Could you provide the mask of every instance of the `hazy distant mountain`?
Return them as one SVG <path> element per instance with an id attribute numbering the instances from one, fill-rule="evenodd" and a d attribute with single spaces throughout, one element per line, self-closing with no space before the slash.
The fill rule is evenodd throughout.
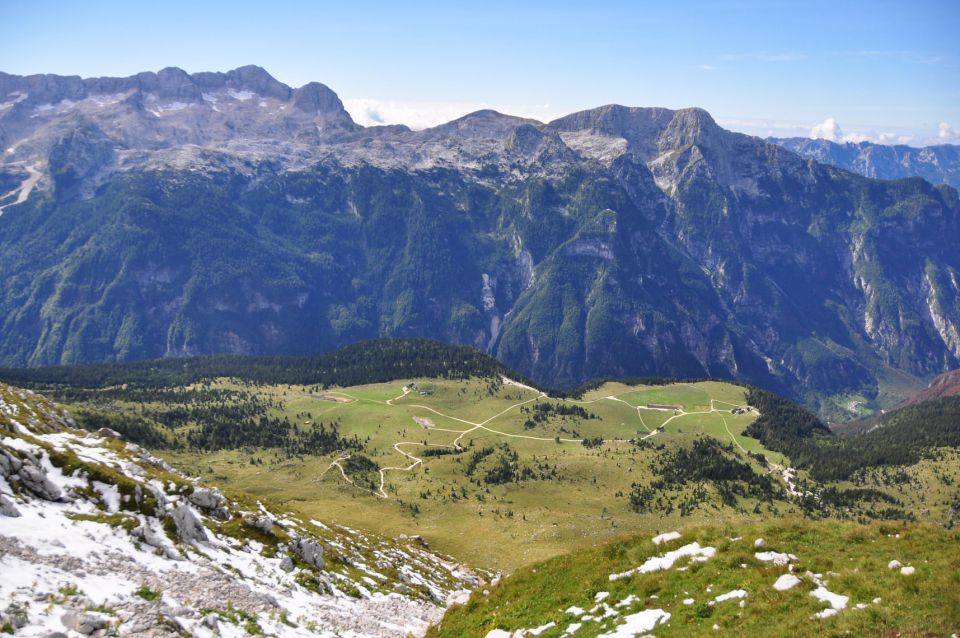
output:
<path id="1" fill-rule="evenodd" d="M 899 179 L 909 177 L 921 177 L 934 184 L 947 184 L 960 189 L 960 146 L 947 144 L 919 148 L 902 145 L 887 145 L 868 142 L 852 143 L 839 143 L 826 140 L 796 137 L 792 138 L 769 138 L 769 141 L 780 145 L 806 157 L 869 177 L 883 179 Z"/>
<path id="2" fill-rule="evenodd" d="M 866 179 L 802 157 L 775 144 L 721 129 L 705 111 L 605 106 L 542 124 L 485 110 L 425 131 L 355 125 L 331 89 L 316 83 L 292 90 L 254 66 L 229 72 L 188 74 L 176 68 L 119 79 L 0 75 L 2 159 L 0 242 L 0 362 L 15 365 L 175 356 L 219 351 L 304 354 L 375 336 L 425 336 L 480 346 L 521 371 L 549 384 L 572 384 L 597 375 L 733 376 L 809 398 L 845 393 L 873 396 L 889 370 L 925 377 L 960 365 L 960 209 L 956 190 L 917 179 L 889 182 Z"/>

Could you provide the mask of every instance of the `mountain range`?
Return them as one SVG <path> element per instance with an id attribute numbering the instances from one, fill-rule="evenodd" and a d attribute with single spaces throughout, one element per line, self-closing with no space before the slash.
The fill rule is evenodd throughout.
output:
<path id="1" fill-rule="evenodd" d="M 363 127 L 355 124 L 332 89 L 314 82 L 293 90 L 252 65 L 224 73 L 188 73 L 175 68 L 123 78 L 0 75 L 0 144 L 0 364 L 30 365 L 175 357 L 207 353 L 312 354 L 376 336 L 425 336 L 479 347 L 539 382 L 568 387 L 596 376 L 649 375 L 738 378 L 787 394 L 824 410 L 853 396 L 870 403 L 960 364 L 960 202 L 956 189 L 917 177 L 882 182 L 829 165 L 835 152 L 813 160 L 784 146 L 722 129 L 703 109 L 630 108 L 611 104 L 544 123 L 484 110 L 421 132 L 398 126 Z"/>
<path id="2" fill-rule="evenodd" d="M 921 177 L 934 184 L 944 183 L 960 189 L 960 146 L 952 144 L 942 144 L 917 148 L 901 144 L 891 145 L 868 142 L 835 142 L 823 139 L 793 138 L 769 138 L 768 141 L 775 143 L 806 157 L 869 177 L 881 179 L 900 179 L 908 177 Z"/>

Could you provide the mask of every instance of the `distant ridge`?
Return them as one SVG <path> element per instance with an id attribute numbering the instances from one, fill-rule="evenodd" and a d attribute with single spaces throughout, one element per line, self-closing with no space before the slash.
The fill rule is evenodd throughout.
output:
<path id="1" fill-rule="evenodd" d="M 960 190 L 960 146 L 952 144 L 933 145 L 919 148 L 901 144 L 893 145 L 864 142 L 855 143 L 851 142 L 840 143 L 822 139 L 794 138 L 772 138 L 768 140 L 806 157 L 869 177 L 883 179 L 900 179 L 910 177 L 921 177 L 934 184 L 943 183 Z"/>

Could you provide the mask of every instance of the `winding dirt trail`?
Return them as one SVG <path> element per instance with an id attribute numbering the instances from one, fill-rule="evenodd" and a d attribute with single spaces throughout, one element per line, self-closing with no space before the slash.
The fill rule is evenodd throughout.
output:
<path id="1" fill-rule="evenodd" d="M 404 450 L 400 446 L 436 447 L 462 450 L 461 440 L 468 434 L 480 430 L 504 437 L 545 442 L 566 443 L 583 443 L 581 438 L 543 437 L 508 433 L 487 427 L 488 423 L 514 410 L 543 398 L 549 398 L 547 394 L 534 388 L 503 377 L 502 383 L 538 393 L 535 397 L 511 405 L 481 422 L 475 422 L 446 414 L 430 406 L 414 403 L 394 404 L 412 392 L 409 385 L 403 386 L 401 394 L 385 401 L 356 397 L 341 391 L 331 391 L 330 394 L 337 394 L 356 401 L 363 401 L 396 407 L 411 407 L 421 409 L 444 418 L 471 426 L 465 430 L 431 427 L 430 431 L 452 433 L 458 435 L 450 445 L 428 443 L 413 441 L 401 441 L 393 444 L 393 450 L 412 461 L 409 465 L 384 467 L 379 470 L 380 481 L 377 490 L 370 490 L 355 483 L 346 473 L 340 462 L 351 458 L 349 453 L 342 455 L 332 462 L 319 478 L 335 465 L 346 481 L 353 486 L 385 499 L 390 498 L 385 489 L 387 471 L 408 472 L 423 464 L 423 459 Z M 727 410 L 717 409 L 714 402 L 757 412 L 753 407 L 710 399 L 710 410 L 688 412 L 682 409 L 676 411 L 656 429 L 651 429 L 643 420 L 641 411 L 646 410 L 663 412 L 663 408 L 653 408 L 645 406 L 634 406 L 615 394 L 586 401 L 567 399 L 555 399 L 558 401 L 586 405 L 605 400 L 617 401 L 635 409 L 641 425 L 648 432 L 640 440 L 646 440 L 660 433 L 671 420 L 686 416 L 719 413 L 726 431 L 741 450 L 746 452 L 730 430 L 722 413 Z M 622 443 L 626 439 L 608 439 L 612 443 Z"/>

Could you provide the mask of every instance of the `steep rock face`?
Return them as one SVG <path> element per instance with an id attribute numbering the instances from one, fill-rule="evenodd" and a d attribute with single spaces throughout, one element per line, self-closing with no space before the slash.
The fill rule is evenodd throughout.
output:
<path id="1" fill-rule="evenodd" d="M 310 354 L 374 336 L 423 336 L 476 345 L 547 384 L 573 385 L 596 375 L 733 376 L 815 402 L 824 393 L 876 394 L 885 366 L 921 377 L 960 365 L 959 208 L 956 190 L 915 179 L 885 182 L 862 178 L 751 137 L 725 131 L 702 109 L 602 107 L 543 124 L 484 110 L 427 131 L 354 125 L 334 93 L 319 83 L 292 90 L 254 66 L 225 73 L 186 74 L 172 70 L 115 80 L 0 76 L 0 90 L 9 89 L 0 120 L 12 150 L 3 156 L 7 202 L 17 199 L 20 178 L 42 168 L 47 175 L 23 204 L 8 206 L 0 217 L 0 362 L 17 366 L 223 352 Z"/>

